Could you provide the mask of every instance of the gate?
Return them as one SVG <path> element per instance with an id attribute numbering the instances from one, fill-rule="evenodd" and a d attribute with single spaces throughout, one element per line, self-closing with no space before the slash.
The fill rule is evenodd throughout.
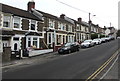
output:
<path id="1" fill-rule="evenodd" d="M 17 59 L 21 59 L 21 50 L 17 51 L 16 50 L 14 51 L 10 51 L 12 52 L 11 55 L 11 59 L 13 60 Z"/>

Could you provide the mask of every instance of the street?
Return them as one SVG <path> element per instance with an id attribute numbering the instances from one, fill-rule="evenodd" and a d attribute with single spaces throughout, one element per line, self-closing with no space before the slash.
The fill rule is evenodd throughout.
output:
<path id="1" fill-rule="evenodd" d="M 105 62 L 117 51 L 118 47 L 118 40 L 114 40 L 106 43 L 89 48 L 84 49 L 80 49 L 80 51 L 79 52 L 75 52 L 71 54 L 63 55 L 63 57 L 58 58 L 41 64 L 40 65 L 38 61 L 38 64 L 32 66 L 26 67 L 20 69 L 4 72 L 3 73 L 3 79 L 86 79 L 91 75 Z"/>

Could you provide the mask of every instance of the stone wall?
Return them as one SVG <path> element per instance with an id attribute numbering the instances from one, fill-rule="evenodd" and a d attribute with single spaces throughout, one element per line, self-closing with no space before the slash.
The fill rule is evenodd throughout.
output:
<path id="1" fill-rule="evenodd" d="M 11 47 L 4 47 L 3 49 L 2 58 L 2 62 L 7 62 L 11 60 Z"/>

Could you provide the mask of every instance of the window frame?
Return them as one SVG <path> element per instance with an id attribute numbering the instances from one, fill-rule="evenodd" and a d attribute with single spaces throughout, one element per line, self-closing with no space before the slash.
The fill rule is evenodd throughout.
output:
<path id="1" fill-rule="evenodd" d="M 3 20 L 3 27 L 6 28 L 11 28 L 11 15 L 4 14 L 3 17 L 4 15 Z M 8 26 L 4 26 L 5 21 L 6 22 L 8 22 Z M 5 17 L 10 17 L 8 18 Z M 9 19 L 9 20 L 8 21 L 8 19 Z"/>
<path id="2" fill-rule="evenodd" d="M 35 20 L 30 20 L 29 30 L 32 31 L 37 31 L 37 21 Z M 32 29 L 32 23 L 34 25 L 34 29 Z"/>
<path id="3" fill-rule="evenodd" d="M 21 24 L 21 18 L 16 16 L 13 18 L 13 28 L 16 29 L 22 29 L 20 28 Z M 16 23 L 20 26 L 16 27 L 15 27 L 15 23 Z M 17 21 L 14 19 L 18 19 L 18 23 L 14 21 Z"/>

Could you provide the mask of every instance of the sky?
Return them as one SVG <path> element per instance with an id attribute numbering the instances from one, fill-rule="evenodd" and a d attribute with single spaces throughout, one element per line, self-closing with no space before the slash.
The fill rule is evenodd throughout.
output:
<path id="1" fill-rule="evenodd" d="M 88 22 L 89 18 L 89 13 L 91 13 L 90 17 L 91 21 L 95 24 L 99 24 L 100 27 L 105 27 L 103 26 L 110 27 L 110 22 L 111 24 L 111 26 L 116 27 L 114 28 L 118 29 L 118 4 L 119 0 L 34 0 L 35 4 L 35 9 L 46 12 L 59 17 L 61 14 L 65 14 L 66 16 L 71 18 L 77 20 L 77 18 L 81 17 L 83 21 Z M 14 7 L 21 8 L 19 9 L 27 10 L 27 3 L 32 0 L 0 0 L 0 3 L 6 4 Z"/>

